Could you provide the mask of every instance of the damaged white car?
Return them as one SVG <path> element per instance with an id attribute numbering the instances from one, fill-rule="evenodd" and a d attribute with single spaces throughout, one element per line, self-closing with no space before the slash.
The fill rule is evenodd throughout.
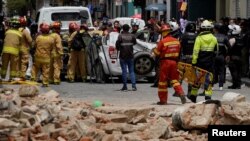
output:
<path id="1" fill-rule="evenodd" d="M 97 49 L 100 51 L 95 51 L 93 52 L 98 52 L 98 55 L 94 53 L 89 53 L 90 55 L 90 60 L 91 60 L 88 68 L 90 68 L 90 72 L 94 70 L 96 75 L 97 82 L 104 82 L 108 80 L 110 78 L 117 77 L 121 78 L 122 72 L 120 65 L 119 58 L 119 52 L 117 52 L 115 45 L 116 41 L 118 38 L 119 33 L 113 32 L 111 32 L 108 37 L 103 37 L 101 43 L 102 41 L 102 45 Z M 151 43 L 147 42 L 147 41 L 149 34 L 148 32 L 143 32 L 143 35 L 146 40 L 142 41 L 144 40 L 137 39 L 137 43 L 134 47 L 134 67 L 137 80 L 138 79 L 145 78 L 150 81 L 153 81 L 154 79 L 155 72 L 154 67 L 154 60 L 151 56 L 151 51 L 155 46 L 156 48 L 156 43 Z"/>

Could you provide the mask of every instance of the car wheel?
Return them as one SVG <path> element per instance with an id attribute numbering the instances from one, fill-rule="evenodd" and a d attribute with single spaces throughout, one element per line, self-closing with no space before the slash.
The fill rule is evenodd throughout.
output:
<path id="1" fill-rule="evenodd" d="M 137 52 L 134 56 L 134 69 L 136 74 L 141 75 L 145 75 L 149 73 L 153 70 L 154 66 L 154 60 L 150 55 L 148 52 Z"/>

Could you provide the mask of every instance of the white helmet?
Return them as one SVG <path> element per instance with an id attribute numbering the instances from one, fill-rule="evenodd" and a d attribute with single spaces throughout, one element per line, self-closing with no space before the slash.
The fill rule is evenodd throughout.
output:
<path id="1" fill-rule="evenodd" d="M 228 25 L 229 31 L 229 33 L 233 35 L 237 35 L 241 33 L 241 27 L 239 25 L 231 24 L 232 25 Z"/>
<path id="2" fill-rule="evenodd" d="M 199 28 L 206 29 L 212 29 L 214 27 L 212 23 L 210 21 L 206 20 L 205 20 L 201 23 L 201 27 Z"/>
<path id="3" fill-rule="evenodd" d="M 176 23 L 178 22 L 170 21 L 169 24 L 172 31 L 175 31 L 179 29 L 179 25 Z"/>
<path id="4" fill-rule="evenodd" d="M 138 20 L 133 18 L 132 20 L 131 18 L 131 26 L 135 26 L 133 25 L 139 26 L 139 24 L 140 24 Z"/>

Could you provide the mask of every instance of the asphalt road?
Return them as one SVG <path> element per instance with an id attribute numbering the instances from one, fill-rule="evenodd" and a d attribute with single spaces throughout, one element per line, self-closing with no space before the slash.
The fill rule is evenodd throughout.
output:
<path id="1" fill-rule="evenodd" d="M 121 82 L 116 82 L 115 84 L 109 83 L 104 84 L 90 83 L 89 82 L 85 83 L 72 83 L 62 82 L 61 85 L 51 85 L 47 88 L 43 88 L 42 91 L 46 91 L 52 89 L 53 89 L 59 92 L 62 98 L 82 100 L 88 102 L 92 102 L 96 100 L 99 100 L 105 103 L 116 105 L 154 105 L 158 101 L 159 101 L 157 93 L 157 88 L 150 88 L 151 83 L 141 81 L 137 83 L 137 91 L 132 91 L 131 84 L 128 84 L 129 91 L 125 92 L 120 91 L 122 84 Z M 227 89 L 227 85 L 228 86 L 232 84 L 230 82 L 226 82 L 224 86 L 224 90 L 220 92 L 217 84 L 213 92 L 212 99 L 216 99 L 220 100 L 225 92 L 233 92 L 240 93 L 246 96 L 247 101 L 250 101 L 249 87 L 245 86 L 240 89 L 236 90 Z M 173 88 L 168 88 L 169 92 L 168 97 L 169 95 L 168 104 L 180 104 L 180 99 L 177 97 L 173 97 L 172 95 L 174 92 Z M 187 83 L 182 83 L 185 93 L 187 90 Z M 197 101 L 204 101 L 204 96 L 199 96 Z M 199 89 L 201 93 L 204 89 Z"/>

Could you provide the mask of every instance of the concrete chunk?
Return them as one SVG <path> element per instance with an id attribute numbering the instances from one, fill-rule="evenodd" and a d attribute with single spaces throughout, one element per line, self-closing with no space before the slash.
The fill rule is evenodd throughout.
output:
<path id="1" fill-rule="evenodd" d="M 39 90 L 37 86 L 31 85 L 22 85 L 19 89 L 18 93 L 20 97 L 33 97 L 39 94 Z"/>

